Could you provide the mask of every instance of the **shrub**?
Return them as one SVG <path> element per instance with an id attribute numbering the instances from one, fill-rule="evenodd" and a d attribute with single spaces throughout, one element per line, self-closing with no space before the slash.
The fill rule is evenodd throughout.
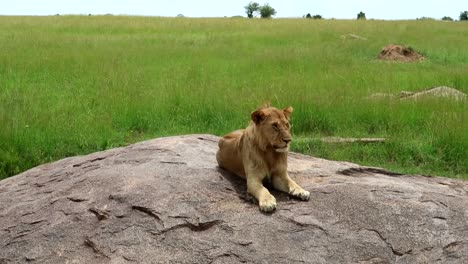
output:
<path id="1" fill-rule="evenodd" d="M 362 10 L 359 14 L 358 12 L 357 19 L 360 20 L 366 20 L 366 16 L 364 12 L 363 14 Z"/>
<path id="2" fill-rule="evenodd" d="M 259 10 L 261 18 L 270 18 L 276 14 L 276 10 L 268 4 L 266 4 L 262 6 L 259 8 Z"/>
<path id="3" fill-rule="evenodd" d="M 250 2 L 247 6 L 244 7 L 248 18 L 252 18 L 254 17 L 254 13 L 259 11 L 260 5 L 258 3 L 254 2 Z"/>
<path id="4" fill-rule="evenodd" d="M 460 21 L 468 21 L 468 11 L 463 11 L 465 12 L 461 12 L 459 17 Z"/>

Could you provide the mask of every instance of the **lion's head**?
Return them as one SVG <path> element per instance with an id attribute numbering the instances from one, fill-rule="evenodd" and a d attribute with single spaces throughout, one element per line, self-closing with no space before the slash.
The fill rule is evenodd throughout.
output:
<path id="1" fill-rule="evenodd" d="M 289 143 L 291 142 L 290 121 L 290 116 L 293 110 L 293 108 L 289 106 L 282 110 L 272 107 L 267 106 L 258 109 L 251 114 L 251 119 L 255 124 L 258 138 L 261 148 L 265 150 L 271 148 L 277 152 L 287 152 L 289 149 Z"/>

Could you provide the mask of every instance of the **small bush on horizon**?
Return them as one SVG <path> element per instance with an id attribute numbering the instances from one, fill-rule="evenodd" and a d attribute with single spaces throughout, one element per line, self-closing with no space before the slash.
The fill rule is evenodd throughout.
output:
<path id="1" fill-rule="evenodd" d="M 322 19 L 323 17 L 321 15 L 317 14 L 313 16 L 309 13 L 305 16 L 305 18 L 310 19 Z"/>
<path id="2" fill-rule="evenodd" d="M 422 20 L 435 21 L 436 19 L 431 17 L 427 17 L 424 16 L 419 18 L 415 19 L 417 20 Z"/>
<path id="3" fill-rule="evenodd" d="M 357 19 L 360 20 L 366 20 L 366 16 L 364 12 L 361 11 L 361 12 L 357 14 Z"/>

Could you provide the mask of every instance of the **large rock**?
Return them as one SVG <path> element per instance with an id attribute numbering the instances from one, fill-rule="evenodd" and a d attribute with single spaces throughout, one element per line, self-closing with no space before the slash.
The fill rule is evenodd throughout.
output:
<path id="1" fill-rule="evenodd" d="M 443 98 L 447 98 L 452 99 L 456 101 L 461 101 L 466 100 L 467 96 L 466 94 L 453 88 L 445 86 L 438 86 L 440 87 L 436 87 L 420 91 L 415 92 L 407 91 L 402 91 L 400 94 L 400 98 L 401 100 L 412 99 L 414 100 L 427 98 L 431 97 L 436 98 L 436 97 Z"/>
<path id="2" fill-rule="evenodd" d="M 272 214 L 264 214 L 247 198 L 245 182 L 217 167 L 215 156 L 218 138 L 207 134 L 156 139 L 89 155 L 69 158 L 37 167 L 19 175 L 0 181 L 0 263 L 240 263 L 468 263 L 468 182 L 445 178 L 401 175 L 345 162 L 330 161 L 292 153 L 289 158 L 289 174 L 302 186 L 311 192 L 311 200 L 307 202 L 298 201 L 276 191 L 271 192 L 277 197 L 278 209 Z"/>

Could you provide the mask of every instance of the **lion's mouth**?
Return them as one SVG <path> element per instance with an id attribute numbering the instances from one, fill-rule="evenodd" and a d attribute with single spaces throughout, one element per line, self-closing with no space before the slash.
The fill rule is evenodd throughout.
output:
<path id="1" fill-rule="evenodd" d="M 277 152 L 287 152 L 289 149 L 289 145 L 287 144 L 283 146 L 273 145 L 273 149 Z"/>

